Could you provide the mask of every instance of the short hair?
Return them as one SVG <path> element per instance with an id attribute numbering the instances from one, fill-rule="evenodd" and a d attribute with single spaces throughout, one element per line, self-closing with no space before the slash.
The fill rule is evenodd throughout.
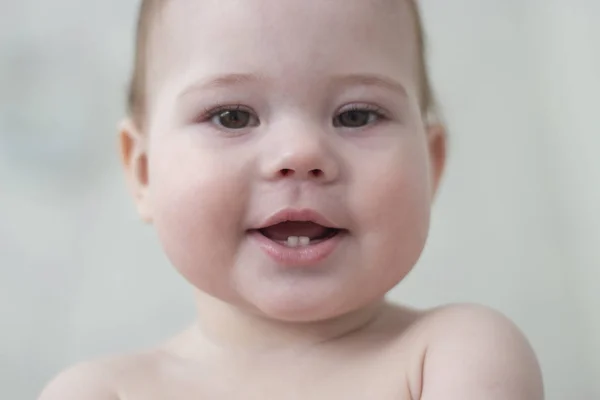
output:
<path id="1" fill-rule="evenodd" d="M 142 0 L 139 10 L 136 32 L 133 73 L 130 81 L 127 100 L 127 111 L 129 116 L 138 127 L 142 130 L 147 109 L 147 76 L 148 52 L 151 32 L 156 15 L 160 9 L 167 0 Z M 419 7 L 415 0 L 407 0 L 415 21 L 418 50 L 417 66 L 419 71 L 419 100 L 421 112 L 426 119 L 436 115 L 436 104 L 427 67 L 426 41 L 422 18 Z"/>

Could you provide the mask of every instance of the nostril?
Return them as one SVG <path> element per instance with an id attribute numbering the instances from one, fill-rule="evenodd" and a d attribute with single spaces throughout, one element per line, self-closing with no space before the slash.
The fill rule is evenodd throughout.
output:
<path id="1" fill-rule="evenodd" d="M 309 171 L 308 170 L 308 174 L 304 176 L 307 178 L 321 178 L 325 175 L 322 169 L 313 169 Z M 294 176 L 297 172 L 293 169 L 285 168 L 284 169 L 280 169 L 279 174 L 280 177 L 290 177 Z"/>
<path id="2" fill-rule="evenodd" d="M 319 178 L 323 176 L 323 171 L 319 169 L 314 169 L 310 171 L 310 174 L 316 178 Z"/>

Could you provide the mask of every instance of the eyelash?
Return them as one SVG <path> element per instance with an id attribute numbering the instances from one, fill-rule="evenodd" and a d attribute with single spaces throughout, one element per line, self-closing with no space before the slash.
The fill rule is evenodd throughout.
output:
<path id="1" fill-rule="evenodd" d="M 224 112 L 231 111 L 244 111 L 252 114 L 252 111 L 246 107 L 240 104 L 233 104 L 231 105 L 218 105 L 214 107 L 210 108 L 206 108 L 199 118 L 199 122 L 206 122 L 210 120 L 216 116 Z"/>
<path id="2" fill-rule="evenodd" d="M 364 112 L 364 111 L 372 113 L 377 117 L 377 123 L 388 118 L 385 110 L 380 107 L 374 105 L 366 104 L 355 104 L 343 109 L 339 111 L 335 118 L 337 118 L 344 113 L 349 112 L 353 112 L 357 111 Z"/>
<path id="3" fill-rule="evenodd" d="M 254 115 L 254 113 L 248 108 L 240 104 L 234 104 L 230 105 L 220 105 L 210 108 L 206 108 L 200 117 L 198 122 L 208 122 L 223 112 L 232 111 L 244 111 Z M 373 113 L 377 119 L 373 124 L 380 122 L 383 120 L 388 119 L 387 113 L 381 108 L 375 105 L 363 104 L 359 105 L 355 104 L 342 109 L 338 113 L 334 118 L 334 120 L 346 112 L 362 111 Z"/>

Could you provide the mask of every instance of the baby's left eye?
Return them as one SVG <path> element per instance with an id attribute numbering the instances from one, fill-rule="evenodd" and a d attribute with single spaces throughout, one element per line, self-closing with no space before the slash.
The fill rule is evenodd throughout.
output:
<path id="1" fill-rule="evenodd" d="M 334 119 L 334 126 L 341 127 L 354 128 L 358 128 L 366 126 L 378 121 L 382 118 L 382 114 L 375 110 L 363 109 L 352 109 L 341 113 L 336 117 Z"/>

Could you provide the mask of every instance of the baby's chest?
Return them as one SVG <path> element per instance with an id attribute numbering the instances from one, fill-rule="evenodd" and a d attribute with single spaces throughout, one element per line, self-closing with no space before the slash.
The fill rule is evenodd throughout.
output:
<path id="1" fill-rule="evenodd" d="M 407 366 L 397 360 L 394 366 L 386 361 L 374 362 L 357 359 L 353 362 L 333 362 L 326 360 L 316 360 L 310 363 L 299 361 L 299 365 L 292 363 L 280 363 L 239 366 L 232 368 L 205 368 L 169 371 L 158 376 L 148 376 L 146 381 L 140 380 L 136 385 L 130 385 L 123 400 L 201 400 L 205 399 L 250 400 L 304 400 L 308 399 L 321 400 L 372 400 L 412 400 L 409 388 L 409 377 Z"/>

